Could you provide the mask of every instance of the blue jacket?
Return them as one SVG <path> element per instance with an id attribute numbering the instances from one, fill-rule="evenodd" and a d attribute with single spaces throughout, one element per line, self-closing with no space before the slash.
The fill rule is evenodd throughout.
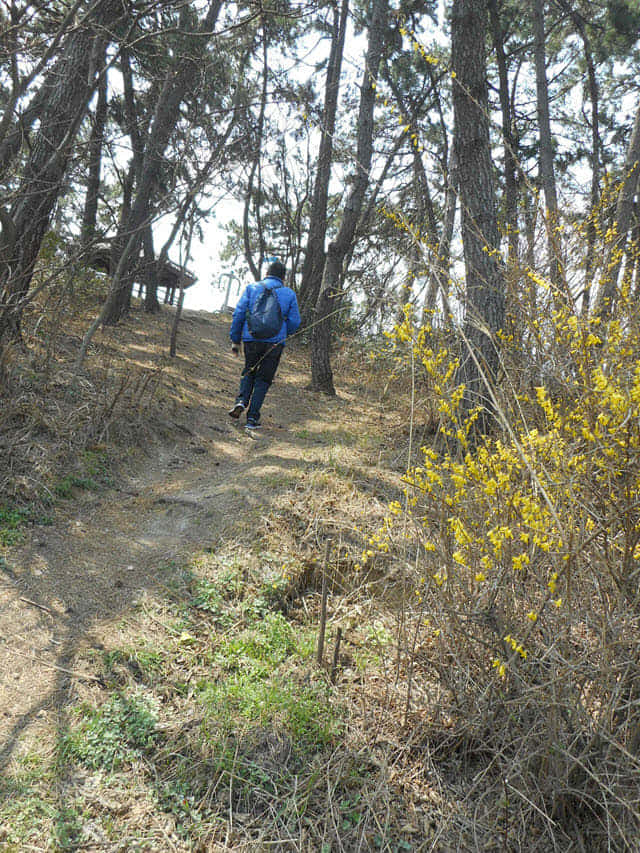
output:
<path id="1" fill-rule="evenodd" d="M 237 344 L 241 341 L 250 341 L 254 340 L 248 329 L 246 318 L 247 310 L 252 308 L 263 286 L 267 285 L 275 290 L 282 311 L 283 323 L 279 333 L 265 341 L 269 343 L 284 343 L 287 337 L 295 333 L 300 326 L 301 320 L 297 300 L 295 293 L 291 288 L 284 286 L 281 280 L 273 276 L 269 276 L 262 281 L 248 285 L 239 300 L 234 311 L 230 331 L 230 336 L 232 343 Z"/>

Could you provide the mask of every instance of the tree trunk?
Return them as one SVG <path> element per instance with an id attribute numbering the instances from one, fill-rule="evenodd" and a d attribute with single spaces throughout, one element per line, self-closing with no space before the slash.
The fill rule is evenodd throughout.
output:
<path id="1" fill-rule="evenodd" d="M 462 407 L 463 417 L 479 406 L 482 412 L 476 423 L 476 431 L 483 435 L 489 431 L 493 412 L 493 394 L 499 366 L 499 356 L 495 334 L 503 327 L 505 298 L 503 274 L 497 256 L 499 245 L 489 131 L 485 46 L 487 8 L 484 0 L 454 0 L 452 8 L 452 60 L 453 72 L 454 142 L 458 163 L 459 187 L 462 215 L 462 231 L 466 276 L 466 297 L 463 335 L 466 351 L 457 375 L 457 380 L 465 385 Z"/>
<path id="2" fill-rule="evenodd" d="M 158 279 L 158 267 L 155 256 L 152 228 L 150 224 L 144 230 L 143 236 L 144 268 L 143 274 L 145 289 L 144 308 L 147 313 L 157 313 L 161 310 L 157 295 Z"/>
<path id="3" fill-rule="evenodd" d="M 554 166 L 554 157 L 550 119 L 548 83 L 546 73 L 546 61 L 544 15 L 544 0 L 532 0 L 531 4 L 534 33 L 534 50 L 536 74 L 537 109 L 539 133 L 539 173 L 545 199 L 547 236 L 548 240 L 550 260 L 550 278 L 555 290 L 554 296 L 556 301 L 569 293 L 563 276 L 560 240 L 558 230 L 558 206 Z"/>
<path id="4" fill-rule="evenodd" d="M 428 253 L 432 256 L 433 266 L 439 265 L 439 258 L 434 257 L 435 247 L 440 243 L 434 209 L 429 186 L 429 182 L 420 151 L 413 144 L 413 139 L 417 138 L 418 132 L 414 115 L 416 108 L 411 109 L 390 70 L 388 62 L 383 64 L 382 73 L 385 81 L 389 86 L 402 116 L 406 117 L 408 129 L 401 139 L 402 143 L 408 140 L 413 159 L 413 168 L 412 193 L 415 199 L 415 218 L 412 224 L 413 231 L 421 235 L 425 230 L 428 236 L 426 249 L 420 238 L 412 236 L 408 260 L 409 267 L 406 281 L 402 285 L 399 298 L 397 321 L 402 322 L 404 315 L 404 306 L 412 301 L 414 282 L 420 272 L 428 263 Z"/>
<path id="5" fill-rule="evenodd" d="M 639 185 L 640 165 L 640 105 L 636 114 L 633 128 L 625 159 L 622 186 L 618 194 L 614 222 L 611 229 L 613 237 L 608 246 L 596 303 L 594 310 L 596 314 L 606 319 L 612 315 L 618 295 L 618 278 L 626 247 L 627 237 L 632 221 L 635 194 Z"/>
<path id="6" fill-rule="evenodd" d="M 74 0 L 73 5 L 68 9 L 55 34 L 49 37 L 47 47 L 37 63 L 27 75 L 19 80 L 19 62 L 17 50 L 11 50 L 11 74 L 14 84 L 10 94 L 3 104 L 4 111 L 0 125 L 0 174 L 3 175 L 13 159 L 20 150 L 25 134 L 39 116 L 41 110 L 46 104 L 46 87 L 42 87 L 32 100 L 26 110 L 14 120 L 18 103 L 28 91 L 30 85 L 42 74 L 48 63 L 58 50 L 63 39 L 68 35 L 71 28 L 77 25 L 77 15 L 84 0 Z M 8 32 L 2 36 L 15 36 L 15 28 L 21 23 L 19 15 Z M 53 77 L 62 72 L 62 68 L 56 68 Z M 23 12 L 28 11 L 25 5 Z"/>
<path id="7" fill-rule="evenodd" d="M 81 230 L 81 243 L 84 251 L 90 247 L 95 235 L 101 174 L 102 151 L 104 140 L 104 133 L 107 114 L 107 107 L 108 81 L 106 72 L 100 76 L 98 91 L 98 98 L 92 125 L 89 147 L 89 166 L 84 209 Z"/>
<path id="8" fill-rule="evenodd" d="M 325 99 L 322 120 L 322 128 L 306 252 L 302 267 L 301 284 L 299 293 L 302 321 L 305 327 L 312 322 L 320 289 L 325 259 L 325 243 L 327 227 L 327 211 L 335 125 L 345 38 L 346 34 L 349 0 L 342 0 L 340 12 L 335 8 L 331 47 L 325 86 Z"/>
<path id="9" fill-rule="evenodd" d="M 316 308 L 316 317 L 312 334 L 311 367 L 311 389 L 335 395 L 330 358 L 330 348 L 333 305 L 343 271 L 343 262 L 349 250 L 356 231 L 369 181 L 369 173 L 373 150 L 373 117 L 375 102 L 374 84 L 377 76 L 387 29 L 388 11 L 388 0 L 374 0 L 371 12 L 365 70 L 361 86 L 360 104 L 357 127 L 356 172 L 346 199 L 337 236 L 329 246 Z"/>
<path id="10" fill-rule="evenodd" d="M 201 62 L 206 46 L 212 38 L 214 28 L 223 0 L 211 0 L 206 16 L 197 32 L 191 35 L 192 55 L 178 57 L 178 68 L 170 68 L 167 72 L 158 100 L 145 148 L 138 184 L 130 213 L 120 230 L 119 239 L 128 237 L 114 273 L 109 293 L 99 320 L 106 325 L 115 325 L 127 311 L 131 267 L 138 255 L 142 230 L 151 222 L 151 200 L 157 185 L 165 150 L 179 117 L 179 109 L 185 92 L 192 89 L 201 72 Z"/>
<path id="11" fill-rule="evenodd" d="M 170 345 L 169 354 L 171 358 L 175 357 L 177 348 L 177 335 L 184 302 L 184 289 L 182 280 L 180 280 L 179 287 L 179 293 L 177 305 L 173 320 L 170 338 Z"/>
<path id="12" fill-rule="evenodd" d="M 593 275 L 595 264 L 595 256 L 597 233 L 595 218 L 600 198 L 600 150 L 601 144 L 599 126 L 599 98 L 598 85 L 595 66 L 593 59 L 593 54 L 584 19 L 576 9 L 566 0 L 560 0 L 561 7 L 571 19 L 583 43 L 584 54 L 587 70 L 591 108 L 591 180 L 590 209 L 587 221 L 587 246 L 585 260 L 585 282 L 582 299 L 581 312 L 583 316 L 587 315 L 589 310 Z"/>
<path id="13" fill-rule="evenodd" d="M 85 24 L 76 28 L 69 36 L 61 60 L 54 68 L 55 74 L 48 75 L 43 85 L 46 95 L 45 104 L 40 115 L 40 126 L 23 173 L 12 214 L 16 229 L 16 244 L 12 275 L 4 283 L 3 293 L 0 299 L 0 340 L 10 337 L 19 341 L 22 311 L 29 289 L 42 240 L 49 226 L 51 214 L 61 190 L 72 147 L 94 86 L 99 63 L 104 58 L 107 34 L 123 11 L 121 0 L 99 0 Z"/>
<path id="14" fill-rule="evenodd" d="M 635 201 L 634 208 L 633 219 L 634 223 L 631 234 L 632 245 L 632 249 L 634 260 L 633 283 L 633 299 L 637 304 L 640 299 L 640 201 Z"/>
<path id="15" fill-rule="evenodd" d="M 517 180 L 516 141 L 514 135 L 514 126 L 509 89 L 507 61 L 504 46 L 504 30 L 500 21 L 497 0 L 489 0 L 489 8 L 493 43 L 497 61 L 499 84 L 499 95 L 501 110 L 504 153 L 505 209 L 505 222 L 508 238 L 508 260 L 511 265 L 518 265 L 518 224 L 517 211 L 518 205 Z"/>
<path id="16" fill-rule="evenodd" d="M 448 167 L 442 230 L 437 249 L 437 257 L 434 261 L 429 277 L 428 287 L 424 305 L 422 322 L 431 324 L 436 307 L 437 296 L 440 291 L 443 311 L 446 321 L 451 322 L 451 313 L 449 303 L 450 248 L 453 235 L 457 202 L 458 170 L 455 147 L 451 151 Z"/>
<path id="17" fill-rule="evenodd" d="M 263 136 L 267 97 L 268 71 L 268 48 L 266 27 L 263 18 L 263 75 L 260 108 L 257 132 L 257 140 L 248 183 L 243 214 L 243 238 L 246 261 L 255 280 L 260 279 L 262 265 L 264 258 L 264 239 L 261 224 L 260 210 L 262 189 L 261 182 L 261 163 Z M 251 203 L 255 198 L 256 221 L 258 236 L 258 263 L 255 262 L 251 243 L 251 234 L 250 219 Z M 254 182 L 258 174 L 258 187 L 256 192 L 254 189 Z"/>
<path id="18" fill-rule="evenodd" d="M 126 229 L 131 217 L 134 190 L 138 190 L 141 184 L 144 164 L 144 146 L 139 111 L 136 105 L 134 81 L 129 51 L 126 45 L 122 45 L 120 50 L 123 85 L 124 120 L 127 133 L 130 139 L 132 156 L 124 183 L 120 219 L 118 231 L 112 243 L 110 270 L 113 279 L 117 270 L 120 283 L 120 294 L 118 302 L 118 318 L 129 310 L 134 279 L 133 272 L 142 245 L 145 255 L 145 279 L 149 273 L 149 263 L 148 252 L 151 235 L 151 224 L 141 225 L 140 232 L 132 244 L 124 264 L 120 265 L 123 254 L 128 246 L 131 235 Z M 147 286 L 146 294 L 150 311 L 159 310 L 155 288 L 151 295 Z"/>

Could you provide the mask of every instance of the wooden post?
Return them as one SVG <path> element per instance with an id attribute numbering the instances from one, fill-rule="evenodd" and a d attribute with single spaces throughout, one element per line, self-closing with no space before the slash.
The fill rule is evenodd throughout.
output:
<path id="1" fill-rule="evenodd" d="M 327 579 L 329 558 L 332 541 L 328 539 L 325 545 L 325 553 L 322 574 L 322 590 L 321 605 L 320 620 L 317 651 L 317 663 L 322 666 L 323 658 L 326 626 L 327 604 Z"/>
<path id="2" fill-rule="evenodd" d="M 170 356 L 175 357 L 176 352 L 177 332 L 183 306 L 184 298 L 184 288 L 182 279 L 180 279 L 180 284 L 178 302 L 172 327 L 170 345 Z"/>
<path id="3" fill-rule="evenodd" d="M 228 281 L 223 309 L 221 310 L 225 311 L 227 310 L 229 303 L 231 288 L 233 279 L 233 275 L 231 273 L 227 273 Z"/>
<path id="4" fill-rule="evenodd" d="M 337 631 L 333 657 L 332 665 L 330 673 L 330 680 L 333 685 L 335 682 L 336 673 L 339 659 L 339 651 L 341 642 L 342 634 L 342 630 L 340 626 L 338 626 Z"/>

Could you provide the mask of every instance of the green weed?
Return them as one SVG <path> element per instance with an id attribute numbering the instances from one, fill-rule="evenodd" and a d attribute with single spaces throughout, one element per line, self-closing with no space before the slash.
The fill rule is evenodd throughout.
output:
<path id="1" fill-rule="evenodd" d="M 358 826 L 362 817 L 362 812 L 361 795 L 357 792 L 349 796 L 343 797 L 339 802 L 342 818 L 342 826 L 343 830 L 349 831 Z"/>
<path id="2" fill-rule="evenodd" d="M 159 807 L 165 812 L 172 814 L 176 820 L 176 828 L 183 837 L 188 837 L 192 840 L 196 829 L 202 822 L 202 817 L 198 809 L 197 785 L 192 778 L 186 779 L 176 778 L 162 784 L 156 794 Z"/>
<path id="3" fill-rule="evenodd" d="M 24 529 L 26 525 L 35 523 L 46 524 L 51 524 L 51 519 L 44 516 L 37 516 L 32 508 L 28 507 L 19 507 L 0 504 L 0 546 L 8 547 L 19 543 L 23 541 L 25 537 L 25 533 Z"/>
<path id="4" fill-rule="evenodd" d="M 393 637 L 390 631 L 379 621 L 377 620 L 367 626 L 366 632 L 367 640 L 379 649 L 383 649 L 393 643 Z"/>
<path id="5" fill-rule="evenodd" d="M 236 800 L 243 800 L 250 808 L 257 800 L 272 801 L 278 794 L 278 790 L 289 787 L 291 781 L 286 763 L 273 760 L 265 760 L 261 753 L 268 750 L 269 737 L 262 737 L 268 743 L 260 743 L 260 737 L 252 738 L 248 736 L 228 743 L 222 743 L 217 746 L 216 771 L 233 785 Z M 274 749 L 278 750 L 278 740 L 274 735 L 272 739 Z M 282 741 L 285 752 L 288 752 L 289 742 Z"/>
<path id="6" fill-rule="evenodd" d="M 306 441 L 319 441 L 318 434 L 306 428 L 301 428 L 303 429 L 294 430 L 292 435 L 296 438 Z"/>
<path id="7" fill-rule="evenodd" d="M 260 618 L 270 611 L 279 610 L 283 610 L 290 590 L 290 580 L 288 576 L 283 574 L 272 578 L 263 580 L 256 594 L 248 603 L 246 607 L 246 611 L 249 616 L 253 618 Z"/>
<path id="8" fill-rule="evenodd" d="M 9 546 L 19 543 L 24 537 L 22 526 L 27 522 L 28 518 L 24 511 L 4 507 L 0 507 L 0 544 L 4 546 Z"/>
<path id="9" fill-rule="evenodd" d="M 229 624 L 232 618 L 229 612 L 229 607 L 227 602 L 228 590 L 225 586 L 224 581 L 217 582 L 204 579 L 199 579 L 195 581 L 195 593 L 192 603 L 196 608 L 212 615 L 221 626 Z"/>
<path id="10" fill-rule="evenodd" d="M 54 849 L 63 851 L 70 850 L 77 850 L 83 839 L 82 822 L 81 816 L 74 806 L 63 805 L 56 810 L 54 816 L 52 839 L 54 845 Z"/>
<path id="11" fill-rule="evenodd" d="M 34 842 L 42 837 L 46 825 L 50 823 L 53 812 L 52 805 L 42 798 L 39 787 L 46 774 L 38 757 L 34 757 L 32 761 L 25 758 L 22 762 L 23 766 L 17 773 L 0 779 L 0 849 L 8 853 L 25 849 L 22 845 Z"/>
<path id="12" fill-rule="evenodd" d="M 113 480 L 108 456 L 106 452 L 101 450 L 85 450 L 81 457 L 83 467 L 86 475 L 94 481 L 103 486 L 108 486 L 113 484 Z"/>
<path id="13" fill-rule="evenodd" d="M 209 686 L 203 697 L 206 706 L 224 730 L 229 731 L 239 718 L 251 724 L 285 731 L 297 744 L 305 748 L 312 746 L 319 748 L 331 742 L 339 727 L 333 711 L 327 701 L 326 691 L 320 686 L 300 686 L 284 676 L 257 677 L 255 673 L 237 673 L 221 683 Z"/>
<path id="14" fill-rule="evenodd" d="M 296 473 L 281 471 L 283 472 L 275 472 L 266 474 L 261 478 L 261 482 L 264 487 L 268 489 L 285 489 L 290 487 L 297 482 L 297 477 Z"/>
<path id="15" fill-rule="evenodd" d="M 154 702 L 141 695 L 127 697 L 116 693 L 105 705 L 98 709 L 82 706 L 81 711 L 84 717 L 77 729 L 66 736 L 61 745 L 61 759 L 66 760 L 74 760 L 88 768 L 113 770 L 134 760 L 155 744 L 157 737 L 155 730 L 157 719 L 157 713 Z"/>
<path id="16" fill-rule="evenodd" d="M 107 678 L 115 674 L 117 664 L 128 668 L 135 679 L 147 683 L 152 683 L 159 677 L 162 672 L 164 661 L 164 653 L 146 643 L 142 642 L 138 646 L 119 649 L 114 649 L 102 652 L 102 663 Z"/>
<path id="17" fill-rule="evenodd" d="M 54 484 L 53 489 L 54 494 L 59 498 L 66 499 L 73 497 L 74 489 L 89 490 L 97 490 L 97 484 L 91 478 L 74 475 L 67 475 Z"/>
<path id="18" fill-rule="evenodd" d="M 292 680 L 290 660 L 299 663 L 311 657 L 314 646 L 314 637 L 308 632 L 295 632 L 293 626 L 280 614 L 268 612 L 260 623 L 223 643 L 215 657 L 225 676 L 215 683 L 207 682 L 200 684 L 201 698 L 210 713 L 210 721 L 229 733 L 238 719 L 263 727 L 273 727 L 286 733 L 301 744 L 321 746 L 329 743 L 339 727 L 336 714 L 330 704 L 325 685 L 309 681 L 301 685 Z"/>
<path id="19" fill-rule="evenodd" d="M 0 823 L 5 831 L 0 847 L 3 851 L 24 850 L 26 844 L 37 841 L 43 835 L 45 826 L 51 821 L 51 805 L 44 801 L 38 796 L 31 794 L 19 799 L 11 798 L 4 803 L 0 804 Z"/>
<path id="20" fill-rule="evenodd" d="M 255 670 L 274 669 L 290 656 L 297 654 L 305 659 L 313 649 L 308 637 L 300 637 L 295 634 L 292 625 L 279 613 L 268 613 L 260 624 L 243 632 L 237 637 L 226 641 L 217 656 L 217 661 L 229 670 L 244 669 Z"/>
<path id="21" fill-rule="evenodd" d="M 58 498 L 67 499 L 73 497 L 74 489 L 94 491 L 107 486 L 112 485 L 113 481 L 109 467 L 107 454 L 102 451 L 86 450 L 81 455 L 79 462 L 79 471 L 65 475 L 53 485 L 53 492 Z"/>

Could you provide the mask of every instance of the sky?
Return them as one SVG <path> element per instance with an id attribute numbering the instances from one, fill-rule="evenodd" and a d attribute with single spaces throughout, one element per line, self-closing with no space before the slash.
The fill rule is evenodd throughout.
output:
<path id="1" fill-rule="evenodd" d="M 185 291 L 184 308 L 212 312 L 221 310 L 227 298 L 230 305 L 234 306 L 240 293 L 249 280 L 233 275 L 234 280 L 230 282 L 229 265 L 221 262 L 219 252 L 226 240 L 225 224 L 232 220 L 241 216 L 241 208 L 237 201 L 230 199 L 218 202 L 215 209 L 215 217 L 211 217 L 203 226 L 204 238 L 202 242 L 194 239 L 191 248 L 191 257 L 186 263 L 180 256 L 180 248 L 177 240 L 169 253 L 172 261 L 178 264 L 184 264 L 191 273 L 197 277 L 196 283 Z M 168 217 L 154 225 L 154 237 L 157 245 L 162 245 L 171 229 L 172 219 Z"/>

